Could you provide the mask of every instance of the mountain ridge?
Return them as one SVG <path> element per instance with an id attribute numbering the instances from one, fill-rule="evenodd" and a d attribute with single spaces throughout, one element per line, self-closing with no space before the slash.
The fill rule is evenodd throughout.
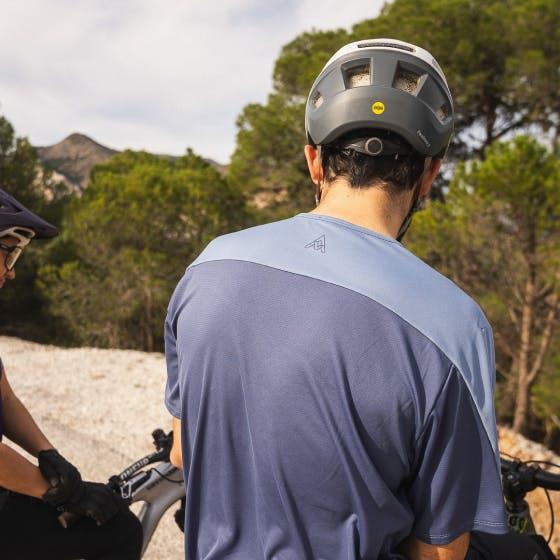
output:
<path id="1" fill-rule="evenodd" d="M 91 170 L 94 166 L 105 162 L 123 151 L 108 147 L 80 132 L 73 132 L 58 143 L 48 146 L 37 146 L 36 148 L 40 161 L 45 168 L 53 172 L 54 178 L 66 184 L 70 191 L 81 193 L 86 189 L 89 183 Z M 203 158 L 224 176 L 227 171 L 227 165 L 223 165 L 209 158 Z M 178 156 L 165 154 L 155 154 L 175 160 Z"/>

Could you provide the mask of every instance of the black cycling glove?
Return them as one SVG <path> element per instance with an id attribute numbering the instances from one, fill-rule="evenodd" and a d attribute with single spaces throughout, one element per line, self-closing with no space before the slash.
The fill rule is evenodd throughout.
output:
<path id="1" fill-rule="evenodd" d="M 81 482 L 80 487 L 79 494 L 70 500 L 62 504 L 58 504 L 57 488 L 50 488 L 43 496 L 43 500 L 52 505 L 67 512 L 80 516 L 87 516 L 93 518 L 98 525 L 103 525 L 120 511 L 125 511 L 127 507 L 124 501 L 113 491 L 105 485 L 101 483 L 87 482 Z"/>
<path id="2" fill-rule="evenodd" d="M 78 469 L 63 457 L 54 449 L 39 452 L 38 456 L 39 468 L 43 477 L 49 482 L 52 491 L 50 503 L 56 507 L 64 504 L 78 497 L 82 491 L 82 479 Z"/>

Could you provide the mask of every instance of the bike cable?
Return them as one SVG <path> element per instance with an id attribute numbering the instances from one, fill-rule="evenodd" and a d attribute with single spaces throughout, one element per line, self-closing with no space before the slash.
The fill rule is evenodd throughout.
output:
<path id="1" fill-rule="evenodd" d="M 162 478 L 170 482 L 177 484 L 182 484 L 185 482 L 181 479 L 182 480 L 175 480 L 167 476 L 162 473 L 156 468 L 151 468 L 150 471 L 154 471 Z"/>

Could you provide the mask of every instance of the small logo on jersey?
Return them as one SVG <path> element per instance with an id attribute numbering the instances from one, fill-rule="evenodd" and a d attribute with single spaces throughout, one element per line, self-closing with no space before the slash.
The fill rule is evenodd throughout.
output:
<path id="1" fill-rule="evenodd" d="M 325 253 L 326 251 L 326 242 L 325 235 L 323 235 L 311 242 L 306 245 L 305 244 L 305 248 L 312 248 L 316 251 L 321 251 L 319 252 Z"/>

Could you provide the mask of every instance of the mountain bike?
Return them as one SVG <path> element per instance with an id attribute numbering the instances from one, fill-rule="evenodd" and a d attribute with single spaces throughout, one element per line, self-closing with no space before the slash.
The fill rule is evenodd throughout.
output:
<path id="1" fill-rule="evenodd" d="M 130 505 L 141 501 L 141 507 L 137 515 L 143 527 L 143 538 L 142 554 L 143 556 L 163 515 L 171 508 L 176 505 L 175 520 L 180 530 L 184 531 L 185 509 L 185 491 L 182 471 L 174 467 L 169 461 L 173 438 L 171 432 L 167 433 L 160 429 L 152 431 L 152 438 L 156 451 L 137 460 L 119 474 L 110 477 L 108 485 Z M 543 470 L 537 465 L 544 464 L 560 468 L 560 465 L 545 461 L 530 461 L 508 460 L 501 458 L 502 484 L 510 532 L 522 535 L 537 535 L 526 498 L 526 494 L 538 488 L 545 489 L 550 507 L 551 525 L 547 540 L 542 539 L 543 543 L 550 543 L 554 532 L 554 511 L 548 491 L 560 491 L 560 474 L 554 474 Z M 59 519 L 64 526 L 74 517 L 63 513 Z"/>

